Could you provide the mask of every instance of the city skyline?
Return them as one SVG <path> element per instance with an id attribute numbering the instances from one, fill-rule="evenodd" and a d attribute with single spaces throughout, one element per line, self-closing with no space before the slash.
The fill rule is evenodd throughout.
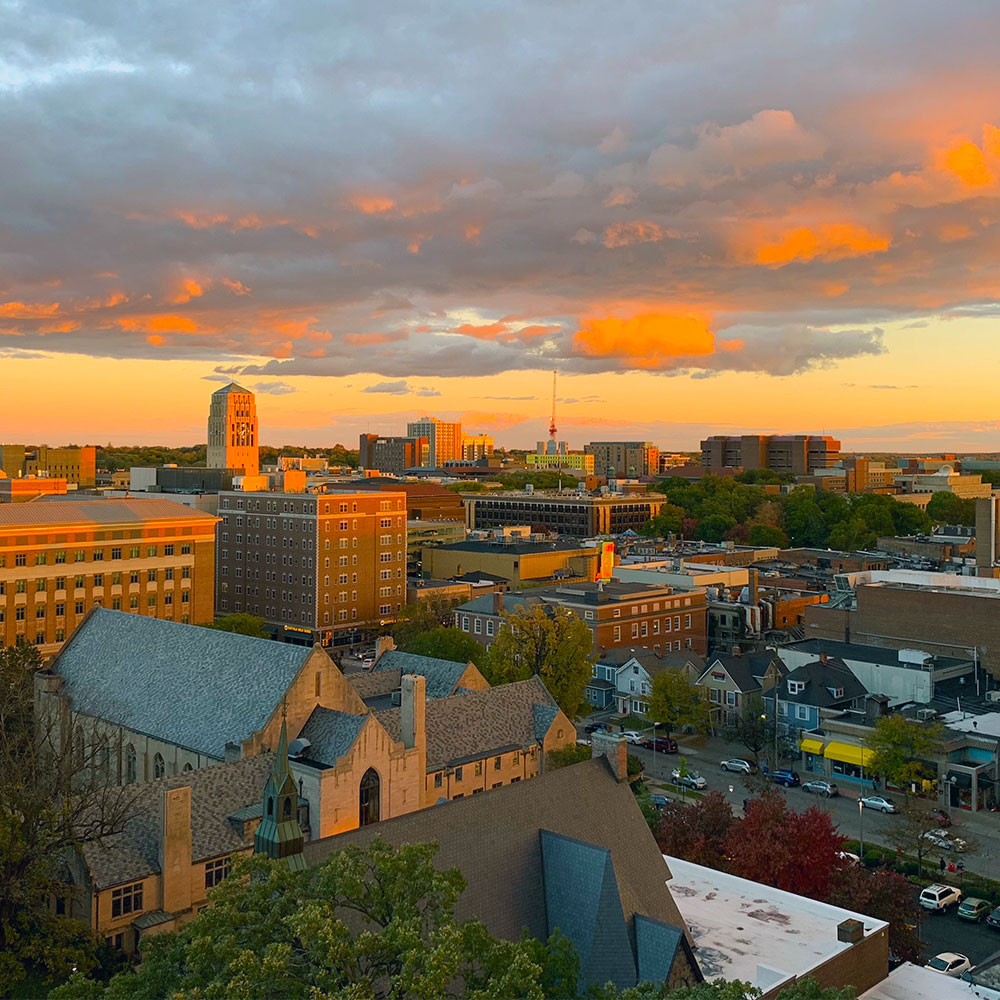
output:
<path id="1" fill-rule="evenodd" d="M 361 8 L 330 16 L 302 0 L 247 20 L 232 3 L 151 26 L 110 10 L 0 9 L 0 32 L 16 42 L 0 59 L 0 126 L 23 140 L 0 151 L 0 356 L 4 379 L 0 423 L 9 439 L 188 444 L 203 440 L 205 390 L 235 379 L 257 393 L 266 440 L 316 445 L 354 442 L 362 431 L 397 434 L 426 411 L 521 448 L 545 437 L 552 370 L 560 371 L 559 432 L 578 448 L 590 438 L 648 438 L 667 448 L 693 451 L 706 433 L 806 431 L 833 434 L 852 450 L 1000 451 L 1000 427 L 979 387 L 1000 360 L 996 339 L 1000 126 L 994 46 L 1000 11 L 970 4 L 907 3 L 904 19 L 889 5 L 697 4 L 559 7 L 418 5 L 384 18 Z"/>

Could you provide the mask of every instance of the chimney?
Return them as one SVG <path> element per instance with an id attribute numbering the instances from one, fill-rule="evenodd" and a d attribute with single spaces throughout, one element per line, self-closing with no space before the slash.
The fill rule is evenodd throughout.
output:
<path id="1" fill-rule="evenodd" d="M 190 909 L 192 902 L 192 872 L 191 786 L 184 786 L 179 788 L 162 787 L 160 795 L 160 811 L 161 817 L 159 855 L 161 878 L 161 909 L 171 914 Z"/>
<path id="2" fill-rule="evenodd" d="M 626 741 L 617 734 L 595 731 L 592 735 L 592 758 L 604 757 L 607 761 L 619 783 L 627 781 L 627 756 L 628 750 Z"/>
<path id="3" fill-rule="evenodd" d="M 828 654 L 825 652 L 821 652 L 819 658 L 821 664 L 825 666 L 828 662 Z"/>
<path id="4" fill-rule="evenodd" d="M 503 610 L 503 596 L 502 592 L 497 591 L 493 593 L 492 611 L 494 615 L 499 615 Z"/>
<path id="5" fill-rule="evenodd" d="M 843 921 L 838 925 L 837 930 L 838 941 L 848 943 L 856 943 L 862 940 L 864 936 L 864 927 L 863 923 L 853 918 L 850 918 Z"/>
<path id="6" fill-rule="evenodd" d="M 376 649 L 375 662 L 377 663 L 384 653 L 395 649 L 394 638 L 390 635 L 383 635 L 376 638 Z"/>
<path id="7" fill-rule="evenodd" d="M 757 605 L 759 600 L 758 581 L 758 570 L 752 567 L 749 571 L 748 601 L 751 606 Z"/>
<path id="8" fill-rule="evenodd" d="M 404 747 L 408 749 L 425 747 L 426 742 L 425 722 L 426 702 L 426 680 L 423 676 L 408 674 L 401 677 L 401 736 Z"/>

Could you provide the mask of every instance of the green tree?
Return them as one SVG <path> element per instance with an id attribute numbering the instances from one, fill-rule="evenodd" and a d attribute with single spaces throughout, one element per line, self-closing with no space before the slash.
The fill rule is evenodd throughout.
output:
<path id="1" fill-rule="evenodd" d="M 333 855 L 319 868 L 296 872 L 260 856 L 237 859 L 230 876 L 212 892 L 213 905 L 180 931 L 153 936 L 144 943 L 144 961 L 135 972 L 120 973 L 105 987 L 79 974 L 51 994 L 56 1000 L 185 996 L 223 996 L 246 1000 L 264 996 L 308 1000 L 315 997 L 378 998 L 439 997 L 461 988 L 461 995 L 476 1000 L 504 1000 L 513 996 L 543 999 L 548 989 L 575 996 L 578 961 L 561 935 L 546 942 L 496 940 L 478 920 L 457 921 L 453 909 L 466 884 L 458 870 L 439 871 L 433 864 L 435 845 L 415 844 L 394 848 L 378 838 L 365 847 L 351 846 Z M 557 966 L 558 976 L 545 974 Z"/>
<path id="2" fill-rule="evenodd" d="M 753 546 L 785 548 L 789 542 L 784 533 L 779 527 L 763 524 L 755 524 L 748 529 L 748 544 Z"/>
<path id="3" fill-rule="evenodd" d="M 840 551 L 851 552 L 863 549 L 869 549 L 873 547 L 877 540 L 876 534 L 861 517 L 855 516 L 847 520 L 839 522 L 831 527 L 828 536 L 828 543 L 830 548 Z"/>
<path id="4" fill-rule="evenodd" d="M 680 670 L 664 669 L 654 675 L 652 682 L 647 713 L 649 720 L 666 727 L 668 737 L 674 730 L 684 727 L 690 727 L 697 731 L 707 730 L 710 720 L 710 708 L 703 689 L 699 688 L 686 673 Z"/>
<path id="5" fill-rule="evenodd" d="M 538 674 L 561 709 L 572 719 L 578 714 L 592 670 L 593 650 L 593 635 L 588 625 L 569 609 L 547 606 L 534 606 L 529 609 L 521 607 L 511 614 L 504 614 L 504 621 L 485 659 L 483 671 L 492 685 L 527 679 Z"/>
<path id="6" fill-rule="evenodd" d="M 401 611 L 392 629 L 392 634 L 396 647 L 404 651 L 409 651 L 411 645 L 420 635 L 454 623 L 454 608 L 458 602 L 456 599 L 447 599 L 436 597 L 429 597 L 407 605 Z"/>
<path id="7" fill-rule="evenodd" d="M 951 492 L 941 491 L 934 493 L 926 509 L 926 513 L 934 522 L 975 526 L 975 499 L 962 499 Z"/>
<path id="8" fill-rule="evenodd" d="M 583 744 L 573 744 L 569 746 L 550 750 L 546 755 L 546 770 L 554 770 L 591 759 L 592 755 L 591 747 Z"/>
<path id="9" fill-rule="evenodd" d="M 939 723 L 917 722 L 897 713 L 879 718 L 868 740 L 868 747 L 872 752 L 872 757 L 868 765 L 870 772 L 883 775 L 887 782 L 903 790 L 908 797 L 911 785 L 933 777 L 935 772 L 927 759 L 939 757 L 943 753 L 944 727 Z"/>
<path id="10" fill-rule="evenodd" d="M 234 613 L 214 620 L 210 622 L 200 623 L 201 627 L 234 633 L 257 638 L 271 638 L 264 629 L 263 619 L 247 613 Z"/>
<path id="11" fill-rule="evenodd" d="M 109 780 L 110 763 L 119 749 L 78 717 L 46 712 L 36 716 L 33 699 L 34 673 L 42 664 L 35 646 L 21 645 L 0 649 L 0 803 L 0 996 L 10 995 L 12 984 L 22 978 L 29 967 L 43 968 L 55 977 L 67 975 L 73 965 L 90 970 L 106 957 L 86 924 L 50 912 L 49 897 L 73 897 L 59 877 L 65 853 L 119 829 L 132 801 L 134 786 L 119 787 Z"/>
<path id="12" fill-rule="evenodd" d="M 774 741 L 773 706 L 770 715 L 763 700 L 758 694 L 745 701 L 743 708 L 737 718 L 736 735 L 745 748 L 752 754 L 755 762 L 759 762 L 760 752 L 767 747 L 772 746 Z"/>
<path id="13" fill-rule="evenodd" d="M 696 539 L 712 542 L 719 542 L 725 537 L 727 533 L 737 526 L 737 522 L 733 517 L 723 514 L 711 514 L 699 521 L 696 533 Z"/>
<path id="14" fill-rule="evenodd" d="M 485 657 L 485 648 L 471 636 L 452 626 L 446 627 L 441 626 L 416 636 L 409 644 L 406 651 L 414 654 L 465 663 L 472 662 L 482 662 Z"/>
<path id="15" fill-rule="evenodd" d="M 660 513 L 649 521 L 640 529 L 640 533 L 646 536 L 664 538 L 672 534 L 680 533 L 685 513 L 683 508 L 666 502 L 661 508 Z"/>

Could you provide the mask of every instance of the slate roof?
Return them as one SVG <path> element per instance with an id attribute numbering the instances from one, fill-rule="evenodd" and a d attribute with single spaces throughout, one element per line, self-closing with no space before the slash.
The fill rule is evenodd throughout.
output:
<path id="1" fill-rule="evenodd" d="M 468 666 L 468 662 L 460 662 L 418 655 L 395 650 L 388 650 L 379 657 L 374 666 L 373 673 L 398 670 L 400 674 L 414 674 L 426 677 L 426 698 L 431 699 L 443 698 L 453 694 L 462 675 Z"/>
<path id="2" fill-rule="evenodd" d="M 200 519 L 213 523 L 219 520 L 215 515 L 193 509 L 173 500 L 157 498 L 115 498 L 95 497 L 90 499 L 67 499 L 57 503 L 41 503 L 35 502 L 0 505 L 0 528 L 8 526 L 22 529 L 32 525 L 74 523 L 102 525 L 141 524 L 151 521 L 177 519 Z"/>
<path id="3" fill-rule="evenodd" d="M 398 668 L 375 671 L 353 672 L 344 676 L 361 699 L 366 702 L 389 695 L 400 688 L 402 671 Z"/>
<path id="4" fill-rule="evenodd" d="M 96 607 L 78 627 L 55 660 L 53 670 L 63 678 L 63 689 L 77 711 L 123 725 L 130 729 L 223 760 L 227 741 L 240 742 L 262 727 L 274 711 L 313 649 Z"/>
<path id="5" fill-rule="evenodd" d="M 713 667 L 715 663 L 720 662 L 742 693 L 752 693 L 762 690 L 761 681 L 771 663 L 776 661 L 776 666 L 780 670 L 783 665 L 772 652 L 751 653 L 735 656 L 716 656 L 708 658 L 707 669 Z"/>
<path id="6" fill-rule="evenodd" d="M 778 700 L 820 708 L 838 706 L 868 694 L 867 690 L 843 662 L 831 657 L 825 665 L 819 661 L 804 664 L 790 671 L 779 685 Z M 790 695 L 788 685 L 791 680 L 806 682 L 805 687 L 800 693 Z M 830 688 L 843 688 L 844 694 L 840 697 L 834 697 Z"/>
<path id="7" fill-rule="evenodd" d="M 545 721 L 546 713 L 535 715 L 538 708 L 550 710 L 553 721 L 558 713 L 558 706 L 537 676 L 526 680 L 427 702 L 425 720 L 427 739 L 427 769 L 432 770 L 480 758 L 504 750 L 526 747 L 538 742 L 537 727 Z M 396 741 L 401 740 L 401 708 L 393 708 L 375 712 L 376 717 Z"/>
<path id="8" fill-rule="evenodd" d="M 520 939 L 523 928 L 542 941 L 550 930 L 542 831 L 578 844 L 582 832 L 595 857 L 611 858 L 599 874 L 603 881 L 609 864 L 613 872 L 613 886 L 603 882 L 615 893 L 626 927 L 638 916 L 677 929 L 676 960 L 693 982 L 702 979 L 689 946 L 689 935 L 665 881 L 671 876 L 627 783 L 618 783 L 604 760 L 596 759 L 541 774 L 537 778 L 406 815 L 332 837 L 306 843 L 304 850 L 308 865 L 319 865 L 333 852 L 355 844 L 367 844 L 377 835 L 393 845 L 434 842 L 440 846 L 434 860 L 438 869 L 459 868 L 468 886 L 455 905 L 456 919 L 479 918 L 493 935 L 510 940 Z M 589 865 L 587 871 L 554 860 L 558 870 L 547 872 L 552 888 L 569 895 L 576 879 L 580 896 L 595 899 L 587 882 L 600 865 Z M 639 968 L 655 967 L 658 975 L 666 958 L 639 952 Z M 651 937 L 636 921 L 635 926 L 641 950 Z M 653 943 L 668 944 L 666 932 L 660 932 Z M 633 946 L 626 937 L 621 945 L 632 955 Z M 615 909 L 605 905 L 602 915 Z"/>
<path id="9" fill-rule="evenodd" d="M 164 788 L 191 786 L 192 859 L 194 863 L 222 856 L 251 845 L 252 841 L 244 841 L 228 817 L 261 802 L 274 757 L 271 752 L 233 762 L 214 765 L 139 785 L 127 786 L 124 795 L 134 789 L 136 797 L 122 831 L 81 847 L 84 860 L 92 874 L 95 888 L 101 889 L 134 881 L 160 872 L 161 808 L 161 793 Z"/>
<path id="10" fill-rule="evenodd" d="M 308 739 L 311 745 L 302 752 L 301 759 L 329 766 L 336 766 L 338 760 L 351 749 L 369 715 L 355 715 L 321 707 L 315 707 L 299 735 L 299 739 Z"/>

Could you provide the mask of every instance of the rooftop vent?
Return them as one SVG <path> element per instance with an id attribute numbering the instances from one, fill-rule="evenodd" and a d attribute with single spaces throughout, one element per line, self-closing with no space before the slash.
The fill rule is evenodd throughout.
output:
<path id="1" fill-rule="evenodd" d="M 298 757 L 308 749 L 311 745 L 310 740 L 303 738 L 298 738 L 290 742 L 288 749 L 289 757 Z"/>
<path id="2" fill-rule="evenodd" d="M 916 715 L 918 720 L 923 721 L 927 721 L 933 719 L 937 714 L 936 710 L 928 708 L 924 708 L 917 711 Z"/>

